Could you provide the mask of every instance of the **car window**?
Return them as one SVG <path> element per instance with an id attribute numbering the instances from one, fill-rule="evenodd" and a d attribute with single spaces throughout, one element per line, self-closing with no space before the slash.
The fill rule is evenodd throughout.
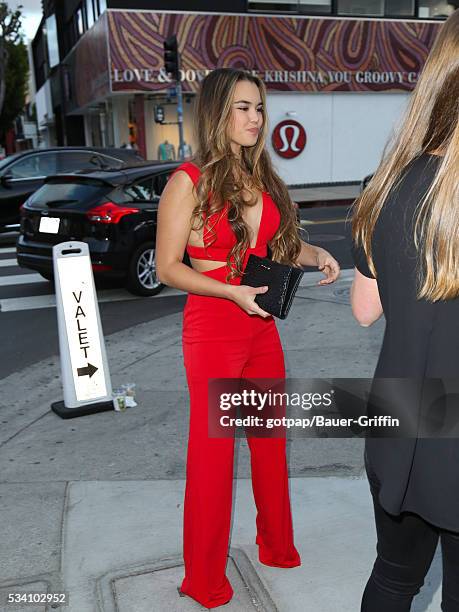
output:
<path id="1" fill-rule="evenodd" d="M 39 154 L 35 155 L 28 155 L 25 157 L 12 164 L 6 173 L 10 175 L 14 178 L 29 178 L 33 177 L 44 176 L 43 175 L 40 169 L 39 158 Z"/>
<path id="2" fill-rule="evenodd" d="M 153 179 L 153 191 L 155 195 L 159 197 L 162 193 L 167 183 L 172 171 L 156 175 Z"/>
<path id="3" fill-rule="evenodd" d="M 0 171 L 6 166 L 7 166 L 13 163 L 15 157 L 17 157 L 17 154 L 11 154 L 13 155 L 9 155 L 0 160 Z"/>
<path id="4" fill-rule="evenodd" d="M 120 150 L 119 154 L 124 161 L 129 163 L 130 162 L 134 161 L 135 162 L 145 162 L 145 160 L 136 150 L 132 149 L 128 149 L 124 148 L 123 150 L 122 148 L 122 155 Z M 118 151 L 116 154 L 118 155 Z"/>
<path id="5" fill-rule="evenodd" d="M 79 201 L 81 203 L 90 202 L 106 194 L 110 187 L 106 184 L 100 181 L 91 179 L 76 178 L 70 182 L 56 177 L 47 182 L 30 196 L 29 202 L 32 206 L 37 205 L 45 205 L 54 202 L 58 202 L 63 206 L 66 202 L 72 204 Z"/>
<path id="6" fill-rule="evenodd" d="M 100 165 L 97 161 L 97 155 L 92 152 L 87 152 L 71 151 L 65 152 L 59 152 L 57 160 L 58 170 L 59 173 L 76 172 L 83 169 L 96 169 L 100 167 Z"/>
<path id="7" fill-rule="evenodd" d="M 42 176 L 47 176 L 55 174 L 58 172 L 57 165 L 57 156 L 56 152 L 38 154 L 39 171 Z"/>
<path id="8" fill-rule="evenodd" d="M 71 172 L 75 172 L 87 169 L 93 170 L 107 168 L 107 167 L 119 169 L 124 164 L 120 160 L 97 153 L 93 151 L 60 151 L 58 157 L 58 172 L 64 173 Z"/>
<path id="9" fill-rule="evenodd" d="M 151 201 L 154 196 L 152 181 L 150 177 L 148 179 L 144 179 L 123 187 L 121 191 L 125 201 Z"/>

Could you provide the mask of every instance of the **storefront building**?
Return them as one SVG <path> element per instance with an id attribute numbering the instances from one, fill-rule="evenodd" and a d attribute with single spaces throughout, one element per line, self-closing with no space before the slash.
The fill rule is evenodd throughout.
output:
<path id="1" fill-rule="evenodd" d="M 51 96 L 59 100 L 60 123 L 71 126 L 65 131 L 66 144 L 136 146 L 147 159 L 154 159 L 177 155 L 179 129 L 173 123 L 176 119 L 175 85 L 164 71 L 163 41 L 173 33 L 178 37 L 182 64 L 181 78 L 184 92 L 184 134 L 189 154 L 195 147 L 193 112 L 199 82 L 212 68 L 232 66 L 251 71 L 261 77 L 267 86 L 270 127 L 269 147 L 276 165 L 287 184 L 329 183 L 355 181 L 373 171 L 379 160 L 385 143 L 399 121 L 429 51 L 444 18 L 454 7 L 452 3 L 404 0 L 400 2 L 360 1 L 268 3 L 238 0 L 240 12 L 232 13 L 219 7 L 219 11 L 186 11 L 185 1 L 180 2 L 180 10 L 145 9 L 139 1 L 135 10 L 108 5 L 102 12 L 95 13 L 95 0 L 87 0 L 79 7 L 82 34 L 73 46 L 66 29 L 57 38 L 60 55 L 68 51 L 42 86 L 51 81 Z M 354 15 L 360 3 L 359 12 L 372 6 L 373 13 Z M 154 121 L 159 113 L 164 114 L 164 125 Z"/>

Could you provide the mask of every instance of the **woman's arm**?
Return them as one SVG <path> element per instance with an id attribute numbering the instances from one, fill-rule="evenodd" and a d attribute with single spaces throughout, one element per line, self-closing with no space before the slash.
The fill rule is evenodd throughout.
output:
<path id="1" fill-rule="evenodd" d="M 383 309 L 381 304 L 377 282 L 375 279 L 364 276 L 356 267 L 353 283 L 351 289 L 351 301 L 352 311 L 354 316 L 361 326 L 368 327 L 378 320 L 383 313 Z"/>
<path id="2" fill-rule="evenodd" d="M 325 285 L 336 281 L 340 273 L 340 267 L 337 261 L 325 249 L 301 241 L 301 251 L 297 259 L 296 263 L 301 266 L 313 266 L 324 272 L 326 278 L 319 282 L 320 285 Z"/>
<path id="3" fill-rule="evenodd" d="M 267 287 L 251 288 L 253 287 L 229 285 L 213 279 L 194 270 L 182 262 L 191 231 L 191 221 L 192 213 L 196 203 L 191 179 L 184 171 L 178 171 L 169 181 L 164 190 L 159 204 L 156 243 L 156 271 L 158 279 L 163 283 L 184 291 L 201 295 L 225 298 L 233 301 L 249 314 L 257 314 L 264 317 L 270 316 L 254 302 L 256 294 L 267 292 Z"/>

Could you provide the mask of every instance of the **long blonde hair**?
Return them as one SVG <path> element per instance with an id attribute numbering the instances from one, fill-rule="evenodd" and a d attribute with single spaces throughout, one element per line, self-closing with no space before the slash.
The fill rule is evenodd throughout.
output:
<path id="1" fill-rule="evenodd" d="M 279 209 L 281 219 L 279 228 L 269 245 L 275 261 L 294 265 L 301 249 L 295 211 L 286 186 L 274 170 L 268 152 L 264 149 L 268 127 L 266 119 L 266 94 L 264 85 L 260 79 L 245 71 L 228 68 L 220 68 L 211 72 L 202 82 L 196 109 L 195 124 L 198 149 L 193 161 L 202 171 L 196 192 L 198 203 L 193 211 L 192 220 L 193 228 L 198 230 L 204 228 L 204 234 L 211 237 L 205 246 L 209 246 L 215 239 L 215 231 L 209 221 L 209 216 L 222 210 L 227 202 L 229 203 L 228 220 L 236 237 L 236 243 L 226 259 L 229 269 L 228 279 L 242 275 L 243 256 L 250 245 L 250 233 L 242 215 L 245 205 L 256 205 L 256 198 L 249 202 L 244 201 L 242 194 L 245 187 L 243 173 L 247 174 L 255 187 L 259 190 L 268 192 Z M 229 128 L 232 117 L 232 108 L 236 84 L 241 81 L 249 81 L 258 87 L 263 107 L 264 122 L 257 142 L 253 147 L 242 147 L 240 159 L 235 156 L 230 146 Z"/>
<path id="2" fill-rule="evenodd" d="M 389 193 L 401 180 L 404 168 L 415 158 L 424 152 L 440 150 L 443 155 L 432 184 L 417 208 L 415 220 L 414 240 L 419 255 L 418 276 L 418 297 L 432 301 L 452 299 L 459 296 L 459 65 L 459 10 L 456 10 L 443 25 L 437 37 L 412 95 L 406 112 L 396 136 L 386 147 L 381 163 L 372 179 L 355 204 L 353 223 L 353 235 L 355 243 L 363 245 L 372 273 L 377 276 L 372 257 L 371 241 L 376 222 Z"/>

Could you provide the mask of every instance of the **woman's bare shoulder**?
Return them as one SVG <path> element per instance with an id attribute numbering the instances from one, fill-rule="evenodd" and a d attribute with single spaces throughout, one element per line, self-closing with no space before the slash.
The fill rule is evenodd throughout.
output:
<path id="1" fill-rule="evenodd" d="M 177 197 L 190 199 L 194 201 L 196 199 L 194 182 L 187 172 L 184 170 L 179 169 L 170 177 L 163 192 L 163 197 L 169 198 L 170 197 L 176 198 Z"/>

